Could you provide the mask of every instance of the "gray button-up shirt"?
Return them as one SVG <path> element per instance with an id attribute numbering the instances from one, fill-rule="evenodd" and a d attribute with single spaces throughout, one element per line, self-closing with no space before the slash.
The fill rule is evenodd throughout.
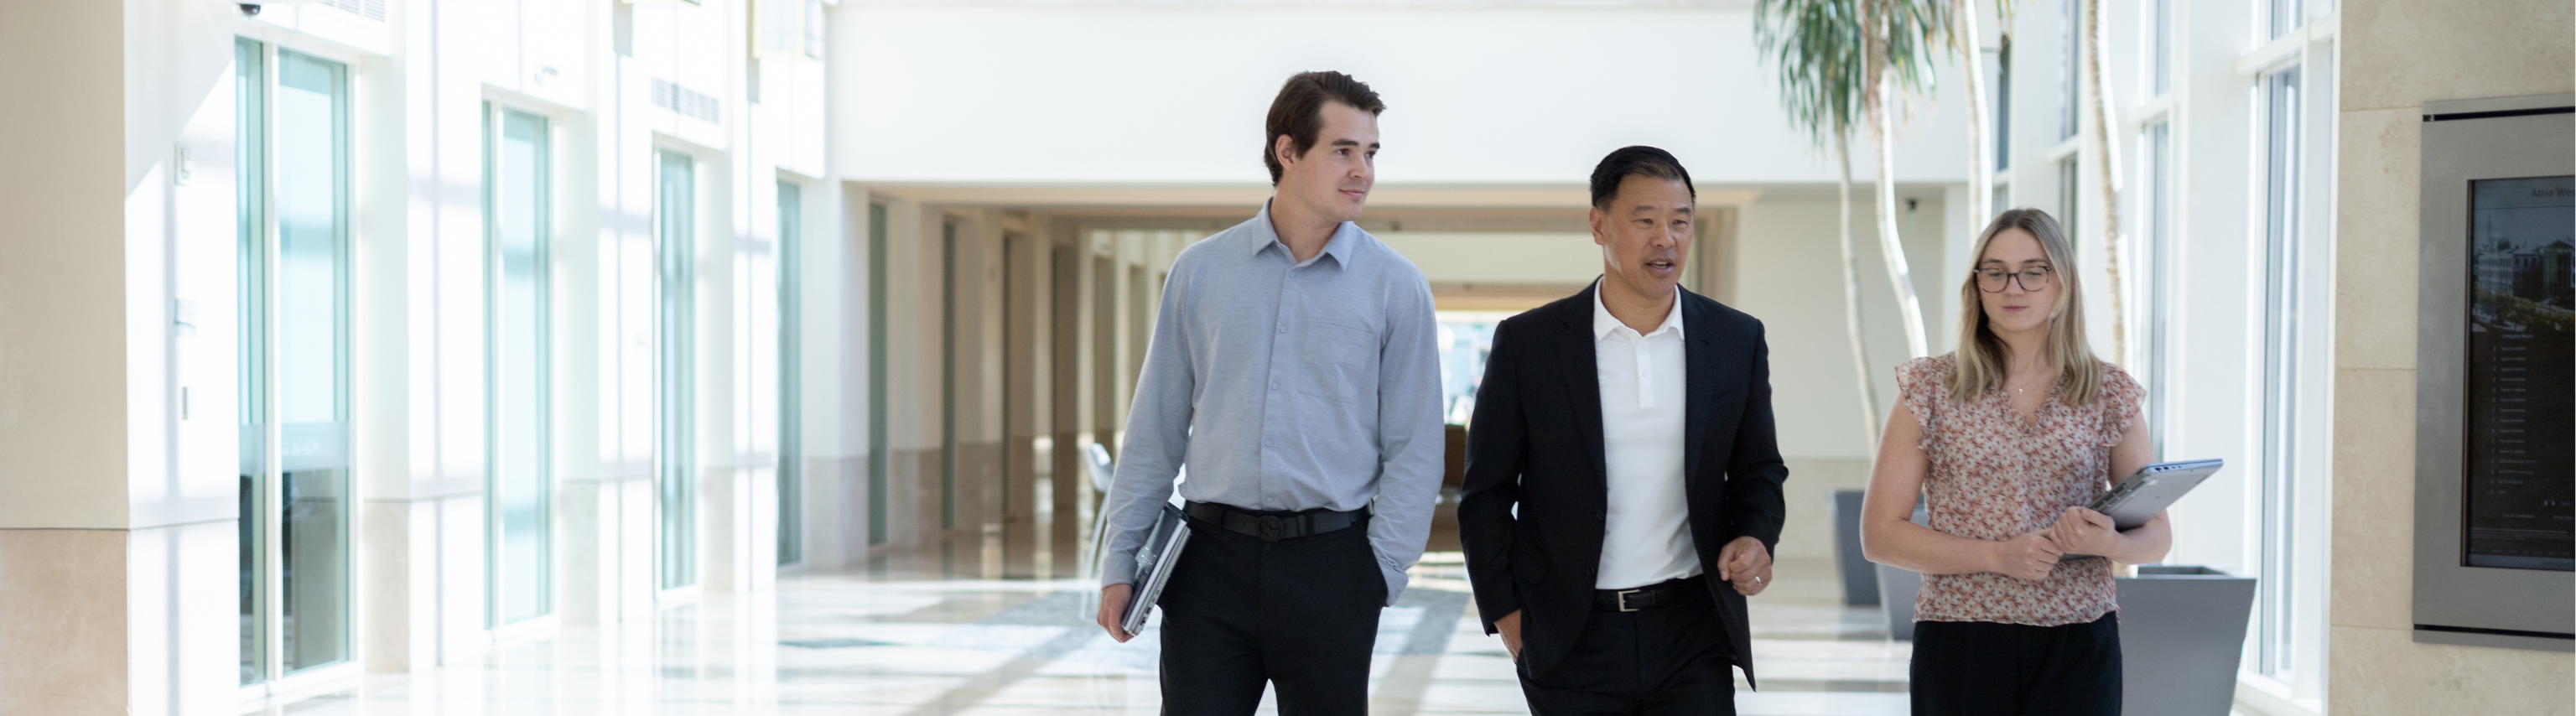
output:
<path id="1" fill-rule="evenodd" d="M 1179 490 L 1185 499 L 1262 510 L 1353 510 L 1375 503 L 1368 533 L 1392 604 L 1407 582 L 1405 572 L 1423 551 L 1442 474 L 1445 447 L 1433 302 L 1424 277 L 1408 260 L 1352 223 L 1342 223 L 1320 254 L 1300 264 L 1275 234 L 1266 206 L 1255 218 L 1197 242 L 1180 253 L 1168 277 L 1105 508 L 1110 527 L 1103 562 L 1104 585 L 1132 581 L 1135 555 L 1182 467 L 1188 468 Z"/>

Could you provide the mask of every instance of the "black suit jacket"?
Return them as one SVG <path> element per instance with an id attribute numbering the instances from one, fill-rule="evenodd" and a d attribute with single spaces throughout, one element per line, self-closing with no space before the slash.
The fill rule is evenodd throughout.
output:
<path id="1" fill-rule="evenodd" d="M 1487 633 L 1494 633 L 1494 620 L 1520 610 L 1524 662 L 1534 676 L 1543 676 L 1569 653 L 1591 614 L 1606 517 L 1606 474 L 1595 348 L 1593 290 L 1589 289 L 1506 320 L 1497 327 L 1468 433 L 1466 478 L 1457 512 L 1470 574 Z M 1768 549 L 1776 545 L 1785 509 L 1781 485 L 1788 473 L 1777 449 L 1763 325 L 1755 318 L 1685 290 L 1680 292 L 1687 360 L 1684 480 L 1689 528 L 1737 664 L 1753 680 L 1745 598 L 1717 577 L 1718 554 L 1724 545 L 1744 535 L 1756 538 Z"/>

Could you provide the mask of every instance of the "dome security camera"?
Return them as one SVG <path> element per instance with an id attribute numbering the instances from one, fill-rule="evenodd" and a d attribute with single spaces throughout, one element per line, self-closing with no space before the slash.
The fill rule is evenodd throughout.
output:
<path id="1" fill-rule="evenodd" d="M 254 16 L 260 14 L 265 6 L 280 5 L 297 5 L 310 3 L 315 0 L 250 0 L 246 2 L 238 0 L 232 0 L 244 16 Z"/>

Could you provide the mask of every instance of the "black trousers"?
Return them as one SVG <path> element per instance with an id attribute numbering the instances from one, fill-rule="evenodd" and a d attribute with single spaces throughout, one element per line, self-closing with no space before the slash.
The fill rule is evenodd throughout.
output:
<path id="1" fill-rule="evenodd" d="M 2122 667 L 2116 611 L 2090 622 L 2049 627 L 1983 622 L 1917 622 L 1910 671 L 1912 712 L 1918 716 L 1974 715 L 1979 716 L 2118 716 L 2122 706 Z"/>
<path id="2" fill-rule="evenodd" d="M 1593 610 L 1573 650 L 1541 679 L 1533 679 L 1525 663 L 1520 666 L 1520 682 L 1533 714 L 1540 716 L 1606 715 L 1610 714 L 1718 716 L 1735 715 L 1730 648 L 1714 603 L 1703 585 L 1691 583 L 1680 600 L 1656 608 L 1631 612 Z"/>
<path id="3" fill-rule="evenodd" d="M 1352 716 L 1366 713 L 1370 661 L 1387 585 L 1367 536 L 1367 521 L 1334 532 L 1269 542 L 1190 519 L 1191 536 L 1157 605 L 1163 609 L 1161 667 L 1162 713 L 1178 716 L 1249 716 L 1258 707 L 1266 683 L 1275 685 L 1278 711 L 1282 716 Z"/>

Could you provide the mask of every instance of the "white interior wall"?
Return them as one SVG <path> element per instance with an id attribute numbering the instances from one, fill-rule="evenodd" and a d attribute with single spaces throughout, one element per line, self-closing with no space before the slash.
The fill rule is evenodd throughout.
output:
<path id="1" fill-rule="evenodd" d="M 1652 144 L 1675 152 L 1703 183 L 1832 182 L 1835 169 L 1782 119 L 1772 69 L 1753 46 L 1750 7 L 1702 9 L 1358 8 L 989 7 L 854 3 L 835 12 L 833 171 L 860 181 L 1033 184 L 1267 185 L 1257 143 L 1264 110 L 1286 76 L 1307 69 L 1339 69 L 1373 85 L 1389 105 L 1380 122 L 1387 148 L 1378 161 L 1381 184 L 1492 185 L 1581 184 L 1601 155 L 1622 145 Z M 1908 124 L 1896 165 L 1903 181 L 1955 181 L 1966 173 L 1964 111 L 1954 103 L 1926 103 Z M 1638 28 L 1653 28 L 1653 35 L 1689 41 L 1638 42 Z M 1655 71 L 1604 71 L 1606 60 Z M 1876 174 L 1866 158 L 1854 168 L 1863 180 Z M 1045 121 L 1030 121 L 1029 108 L 1041 108 Z"/>
<path id="2" fill-rule="evenodd" d="M 1419 268 L 1430 283 L 1584 284 L 1600 275 L 1603 263 L 1602 250 L 1587 232 L 1516 232 L 1392 231 L 1371 233 Z"/>
<path id="3" fill-rule="evenodd" d="M 1854 380 L 1842 295 L 1836 207 L 1828 192 L 1826 201 L 1760 201 L 1743 208 L 1733 264 L 1738 290 L 1734 306 L 1764 321 L 1769 340 L 1781 452 L 1789 457 L 1866 459 L 1875 454 L 1859 417 L 1860 396 Z M 1853 209 L 1853 232 L 1862 292 L 1862 321 L 1872 378 L 1877 383 L 1879 415 L 1870 421 L 1881 426 L 1895 402 L 1894 366 L 1910 357 L 1899 312 L 1880 257 L 1872 204 L 1856 200 Z M 1918 201 L 1916 233 L 1904 242 L 1914 284 L 1933 335 L 1954 323 L 1949 316 L 1937 315 L 1936 287 L 1952 285 L 1937 271 L 1947 238 L 1937 198 Z"/>
<path id="4" fill-rule="evenodd" d="M 66 127 L 9 126 L 5 134 L 80 152 L 81 135 L 123 142 L 123 210 L 97 213 L 115 194 L 114 174 L 120 163 L 92 153 L 75 164 L 36 159 L 9 195 L 34 201 L 10 211 L 76 220 L 99 234 L 38 225 L 15 246 L 58 254 L 0 259 L 23 273 L 0 269 L 0 283 L 16 287 L 0 300 L 19 318 L 54 323 L 3 327 L 0 381 L 6 434 L 45 441 L 13 445 L 10 459 L 71 454 L 122 461 L 121 470 L 102 473 L 41 459 L 0 471 L 56 486 L 65 493 L 0 486 L 0 502 L 77 521 L 56 525 L 107 529 L 84 536 L 122 542 L 122 565 L 104 555 L 59 555 L 97 585 L 121 576 L 123 593 L 84 603 L 42 604 L 43 587 L 9 601 L 76 625 L 80 612 L 121 617 L 123 638 L 93 633 L 94 643 L 62 640 L 12 672 L 33 682 L 0 683 L 0 691 L 39 697 L 31 702 L 0 696 L 0 711 L 70 713 L 85 707 L 116 708 L 135 714 L 185 714 L 231 694 L 230 671 L 183 669 L 176 665 L 238 660 L 236 552 L 238 421 L 230 385 L 235 374 L 233 290 L 234 108 L 229 39 L 207 31 L 226 22 L 224 8 L 176 2 L 126 3 L 122 37 L 0 38 L 44 55 L 49 66 L 90 65 L 75 52 L 104 52 L 110 59 L 91 70 L 122 74 L 123 105 L 89 106 L 10 88 L 35 113 L 89 126 L 69 133 Z M 116 498 L 118 519 L 98 522 L 61 496 L 72 491 Z M 80 85 L 111 94 L 121 83 L 48 72 L 32 74 L 35 83 Z M 102 348 L 123 348 L 123 358 L 80 368 L 46 362 Z M 122 417 L 122 441 L 110 434 L 73 435 L 111 416 Z M 86 685 L 81 702 L 44 703 L 39 693 Z M 123 276 L 103 281 L 79 267 L 111 265 L 121 252 Z M 111 377 L 122 368 L 122 390 L 100 391 L 83 377 Z M 83 657 L 82 649 L 115 654 L 123 664 L 104 664 Z M 83 312 L 122 313 L 122 321 L 85 322 Z M 34 575 L 0 575 L 26 589 Z M 21 18 L 39 32 L 52 33 L 50 22 Z M 85 405 L 46 402 L 48 395 L 78 398 Z M 114 235 L 121 218 L 123 242 L 87 240 Z M 88 8 L 115 18 L 119 5 Z M 31 526 L 25 515 L 0 525 Z M 46 305 L 56 299 L 84 306 Z"/>

